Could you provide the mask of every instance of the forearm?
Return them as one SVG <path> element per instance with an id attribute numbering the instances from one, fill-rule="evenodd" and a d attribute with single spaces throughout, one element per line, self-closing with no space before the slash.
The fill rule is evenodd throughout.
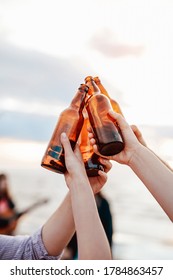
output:
<path id="1" fill-rule="evenodd" d="M 76 184 L 74 182 L 70 189 L 71 194 L 72 206 L 75 224 L 77 234 L 79 255 L 79 259 L 111 259 L 111 254 L 110 249 L 107 238 L 99 217 L 94 197 L 93 193 L 89 184 L 89 182 L 82 180 L 76 180 Z"/>
<path id="2" fill-rule="evenodd" d="M 134 155 L 129 164 L 129 165 L 136 174 L 142 181 L 164 210 L 172 221 L 173 221 L 173 202 L 172 204 L 173 198 L 173 174 L 170 169 L 167 168 L 164 163 L 161 162 L 157 156 L 148 149 L 144 147 L 141 145 L 140 147 Z"/>
<path id="3" fill-rule="evenodd" d="M 69 192 L 60 206 L 52 216 L 46 223 L 43 228 L 42 235 L 43 242 L 48 253 L 53 256 L 59 255 L 69 242 L 71 239 L 75 231 L 75 227 L 74 222 L 72 211 L 71 201 Z"/>
<path id="4" fill-rule="evenodd" d="M 173 171 L 173 170 L 167 162 L 166 162 L 162 159 L 156 154 L 151 150 L 150 151 L 164 164 L 164 165 L 172 171 Z"/>

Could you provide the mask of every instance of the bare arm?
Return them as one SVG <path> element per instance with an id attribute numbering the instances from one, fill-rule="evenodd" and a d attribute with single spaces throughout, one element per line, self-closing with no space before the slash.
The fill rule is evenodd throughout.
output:
<path id="1" fill-rule="evenodd" d="M 111 259 L 111 255 L 109 246 L 107 238 L 99 217 L 96 205 L 93 194 L 91 191 L 90 187 L 87 182 L 83 182 L 82 179 L 80 183 L 79 178 L 77 182 L 71 185 L 71 193 L 72 205 L 77 235 L 79 254 L 79 259 Z"/>
<path id="2" fill-rule="evenodd" d="M 152 152 L 148 148 L 144 147 L 144 144 L 141 145 L 135 136 L 131 128 L 126 121 L 121 115 L 111 111 L 109 113 L 112 118 L 117 122 L 120 128 L 125 142 L 125 146 L 124 150 L 120 153 L 116 155 L 108 158 L 116 161 L 120 163 L 129 165 L 136 174 L 142 181 L 164 210 L 173 222 L 173 172 Z M 90 140 L 95 152 L 97 153 L 97 148 L 93 133 L 90 133 Z"/>
<path id="3" fill-rule="evenodd" d="M 129 163 L 129 165 L 135 173 L 138 176 L 148 189 L 155 198 L 166 213 L 173 222 L 173 174 L 170 169 L 168 169 L 166 165 L 153 153 L 148 149 L 142 146 L 136 151 L 136 152 L 131 159 Z"/>
<path id="4" fill-rule="evenodd" d="M 67 245 L 71 239 L 75 231 L 75 225 L 73 216 L 72 205 L 71 201 L 74 201 L 75 201 L 74 206 L 79 202 L 82 203 L 79 199 L 76 202 L 76 195 L 75 191 L 80 190 L 78 197 L 85 197 L 85 191 L 89 192 L 90 197 L 91 195 L 91 201 L 93 198 L 93 192 L 95 193 L 99 192 L 106 182 L 107 181 L 107 177 L 106 173 L 110 170 L 112 165 L 108 160 L 100 159 L 100 160 L 105 167 L 105 172 L 99 172 L 99 176 L 90 178 L 90 185 L 86 176 L 81 176 L 82 182 L 81 185 L 78 179 L 80 173 L 78 169 L 78 165 L 73 163 L 75 170 L 77 173 L 73 182 L 75 182 L 70 190 L 71 190 L 71 196 L 73 196 L 73 200 L 71 198 L 69 192 L 64 200 L 56 211 L 51 217 L 45 224 L 42 231 L 42 236 L 43 242 L 47 251 L 48 251 L 49 255 L 55 256 L 60 255 L 62 251 Z M 88 184 L 84 184 L 84 188 L 80 189 L 83 184 L 83 177 Z M 76 209 L 76 212 L 80 212 L 81 207 L 79 204 Z M 82 247 L 81 249 L 82 252 L 85 251 Z M 94 207 L 94 212 L 98 213 L 97 212 Z M 95 202 L 92 201 L 92 206 Z M 80 163 L 81 166 L 84 163 Z M 69 176 L 66 174 L 66 178 Z M 87 233 L 88 231 L 88 225 L 87 227 Z M 87 242 L 85 246 L 88 246 Z M 72 189 L 75 185 L 74 190 Z M 81 241 L 80 244 L 84 242 Z M 85 255 L 82 257 L 85 258 Z"/>
<path id="5" fill-rule="evenodd" d="M 93 192 L 92 192 L 90 184 L 86 174 L 84 166 L 79 149 L 76 149 L 76 153 L 74 154 L 71 148 L 68 138 L 63 133 L 61 140 L 65 150 L 65 156 L 66 166 L 68 171 L 65 176 L 67 184 L 70 190 L 72 206 L 74 221 L 76 229 L 77 235 L 79 254 L 79 259 L 111 259 L 111 254 L 109 244 L 104 230 L 99 217 Z"/>
<path id="6" fill-rule="evenodd" d="M 68 193 L 64 200 L 56 211 L 51 217 L 45 224 L 42 231 L 42 236 L 43 242 L 47 251 L 48 251 L 49 255 L 55 256 L 60 255 L 63 250 L 67 245 L 72 237 L 75 231 L 74 219 L 73 218 L 71 202 L 70 194 Z"/>
<path id="7" fill-rule="evenodd" d="M 168 168 L 172 171 L 173 171 L 173 170 L 169 165 L 169 164 L 162 159 L 150 149 L 147 145 L 147 144 L 144 139 L 141 132 L 137 126 L 135 125 L 131 125 L 131 127 L 136 137 L 141 144 L 146 147 L 154 154 L 155 154 L 156 158 L 157 156 L 161 162 Z"/>

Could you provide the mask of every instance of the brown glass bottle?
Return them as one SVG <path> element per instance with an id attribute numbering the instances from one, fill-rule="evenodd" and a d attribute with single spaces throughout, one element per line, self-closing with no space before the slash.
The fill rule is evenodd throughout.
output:
<path id="1" fill-rule="evenodd" d="M 124 147 L 124 143 L 118 129 L 113 121 L 109 118 L 108 113 L 109 110 L 113 109 L 111 105 L 110 100 L 105 95 L 101 94 L 99 89 L 98 87 L 91 76 L 88 76 L 85 80 L 86 84 L 89 88 L 88 93 L 90 96 L 87 101 L 86 107 L 91 125 L 96 138 L 96 142 L 98 147 L 98 151 L 103 155 L 108 156 L 114 155 L 122 151 Z"/>
<path id="2" fill-rule="evenodd" d="M 122 115 L 123 115 L 122 111 L 119 105 L 116 101 L 111 98 L 107 91 L 102 84 L 99 78 L 100 77 L 94 77 L 94 80 L 97 85 L 99 88 L 101 93 L 108 97 L 111 103 L 113 110 L 118 113 Z"/>
<path id="3" fill-rule="evenodd" d="M 88 88 L 85 84 L 82 84 L 79 88 L 76 94 L 72 100 L 70 106 L 61 113 L 58 120 L 57 124 L 51 139 L 49 143 L 41 164 L 41 166 L 55 172 L 60 173 L 62 174 L 66 172 L 65 162 L 64 155 L 64 150 L 61 144 L 60 137 L 61 133 L 64 132 L 66 133 L 70 141 L 72 148 L 74 149 L 82 128 L 84 120 L 82 112 L 83 108 L 84 108 L 86 95 Z"/>
<path id="4" fill-rule="evenodd" d="M 99 161 L 99 156 L 94 153 L 92 145 L 90 143 L 87 130 L 90 125 L 87 112 L 85 108 L 84 107 L 83 114 L 84 118 L 84 122 L 79 138 L 79 145 L 80 149 L 83 159 L 88 177 L 93 177 L 98 176 L 98 171 L 100 170 L 104 171 L 104 168 Z"/>

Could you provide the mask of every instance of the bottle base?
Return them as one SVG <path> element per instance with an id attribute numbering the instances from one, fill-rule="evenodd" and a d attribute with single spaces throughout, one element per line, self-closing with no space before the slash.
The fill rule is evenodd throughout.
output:
<path id="1" fill-rule="evenodd" d="M 103 172 L 103 168 L 101 169 L 86 169 L 87 176 L 89 177 L 93 177 L 100 176 L 98 174 L 99 170 L 102 170 Z"/>
<path id="2" fill-rule="evenodd" d="M 115 141 L 117 142 L 114 142 L 106 144 L 100 144 L 99 146 L 99 150 L 100 154 L 104 155 L 105 156 L 112 156 L 117 154 L 121 152 L 124 148 L 124 143 L 119 141 Z"/>
<path id="3" fill-rule="evenodd" d="M 99 176 L 98 173 L 100 170 L 103 171 L 104 171 L 104 169 L 103 165 L 99 164 L 98 160 L 98 156 L 95 154 L 93 154 L 92 158 L 90 158 L 86 163 L 85 161 L 85 166 L 86 172 L 89 178 L 90 177 L 94 177 Z M 94 164 L 94 160 L 96 161 L 97 160 L 96 164 L 95 162 Z"/>
<path id="4" fill-rule="evenodd" d="M 61 174 L 64 174 L 66 172 L 66 168 L 62 166 L 56 164 L 56 166 L 51 165 L 47 164 L 43 164 L 42 162 L 41 166 L 46 169 L 53 172 Z"/>

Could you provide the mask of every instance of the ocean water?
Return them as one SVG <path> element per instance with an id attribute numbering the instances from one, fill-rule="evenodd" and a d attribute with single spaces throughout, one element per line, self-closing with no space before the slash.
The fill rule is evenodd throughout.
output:
<path id="1" fill-rule="evenodd" d="M 129 168 L 115 163 L 109 175 L 109 179 L 102 191 L 109 201 L 113 217 L 114 228 L 113 245 L 113 254 L 115 259 L 173 259 L 173 227 L 172 223 L 142 183 Z M 21 210 L 25 208 L 41 198 L 49 198 L 49 203 L 31 212 L 21 219 L 15 234 L 31 234 L 44 224 L 44 223 L 58 206 L 68 190 L 65 184 L 63 176 L 53 173 L 38 166 L 31 168 L 11 168 L 3 170 L 8 173 L 10 181 L 11 191 L 15 199 L 18 209 Z"/>

